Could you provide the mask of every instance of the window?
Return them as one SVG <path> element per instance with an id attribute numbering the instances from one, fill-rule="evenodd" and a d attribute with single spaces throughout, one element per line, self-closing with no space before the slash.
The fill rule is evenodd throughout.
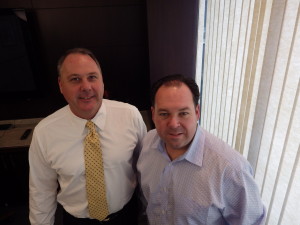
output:
<path id="1" fill-rule="evenodd" d="M 196 78 L 201 88 L 201 126 L 222 139 L 228 143 L 246 157 L 252 165 L 255 171 L 255 178 L 260 189 L 263 201 L 267 207 L 268 213 L 266 225 L 286 225 L 300 224 L 300 216 L 298 212 L 300 205 L 300 102 L 299 98 L 300 60 L 300 49 L 299 0 L 288 0 L 284 1 L 276 0 L 214 0 L 208 1 L 200 0 L 197 70 Z"/>

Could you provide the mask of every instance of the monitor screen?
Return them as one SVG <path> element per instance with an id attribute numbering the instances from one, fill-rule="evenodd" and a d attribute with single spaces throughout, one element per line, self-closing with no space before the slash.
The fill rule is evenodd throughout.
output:
<path id="1" fill-rule="evenodd" d="M 37 82 L 36 77 L 37 79 L 38 67 L 36 51 L 27 19 L 25 10 L 19 9 L 1 9 L 0 12 L 0 81 L 0 99 L 20 99 L 33 97 L 36 91 L 38 91 Z"/>

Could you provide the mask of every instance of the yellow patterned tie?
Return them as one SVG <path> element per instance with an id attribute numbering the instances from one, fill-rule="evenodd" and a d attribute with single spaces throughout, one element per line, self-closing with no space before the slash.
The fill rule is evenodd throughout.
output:
<path id="1" fill-rule="evenodd" d="M 85 158 L 86 180 L 86 186 L 88 202 L 88 206 L 89 212 L 91 217 L 102 221 L 109 215 L 106 197 L 105 185 L 103 165 L 102 155 L 102 151 L 100 147 L 100 140 L 99 135 L 96 131 L 95 123 L 88 121 L 86 125 L 89 130 L 89 132 L 85 139 L 85 147 L 84 154 Z"/>

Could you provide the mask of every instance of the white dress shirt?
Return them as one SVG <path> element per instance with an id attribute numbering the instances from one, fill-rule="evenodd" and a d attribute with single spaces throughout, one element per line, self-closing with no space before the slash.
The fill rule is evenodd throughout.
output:
<path id="1" fill-rule="evenodd" d="M 54 217 L 57 201 L 63 206 L 66 211 L 76 217 L 83 218 L 89 218 L 88 205 L 86 196 L 84 154 L 84 139 L 88 131 L 85 125 L 87 121 L 76 116 L 71 112 L 69 106 L 65 106 L 41 121 L 36 127 L 34 131 L 31 145 L 29 151 L 30 177 L 29 181 L 30 197 L 30 220 L 32 225 L 54 224 Z M 124 103 L 104 99 L 101 107 L 98 113 L 92 120 L 96 125 L 99 133 L 103 153 L 104 171 L 109 212 L 112 213 L 119 211 L 131 198 L 136 186 L 136 178 L 133 166 L 133 154 L 140 151 L 141 142 L 146 132 L 146 127 L 138 110 L 134 106 Z M 58 185 L 60 188 L 57 193 Z"/>

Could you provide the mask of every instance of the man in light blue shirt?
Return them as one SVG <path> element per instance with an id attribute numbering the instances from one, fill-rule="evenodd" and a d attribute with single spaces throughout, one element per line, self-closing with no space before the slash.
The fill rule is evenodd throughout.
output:
<path id="1" fill-rule="evenodd" d="M 200 116 L 199 99 L 199 90 L 194 80 L 178 75 L 173 75 L 162 78 L 152 86 L 152 116 L 156 129 L 149 132 L 144 139 L 143 146 L 137 166 L 140 177 L 140 183 L 147 205 L 146 212 L 150 225 L 200 225 L 204 224 L 211 225 L 220 225 L 224 224 L 237 225 L 253 225 L 264 224 L 266 212 L 260 197 L 258 188 L 253 178 L 252 169 L 247 160 L 223 141 L 204 130 L 197 124 Z"/>

